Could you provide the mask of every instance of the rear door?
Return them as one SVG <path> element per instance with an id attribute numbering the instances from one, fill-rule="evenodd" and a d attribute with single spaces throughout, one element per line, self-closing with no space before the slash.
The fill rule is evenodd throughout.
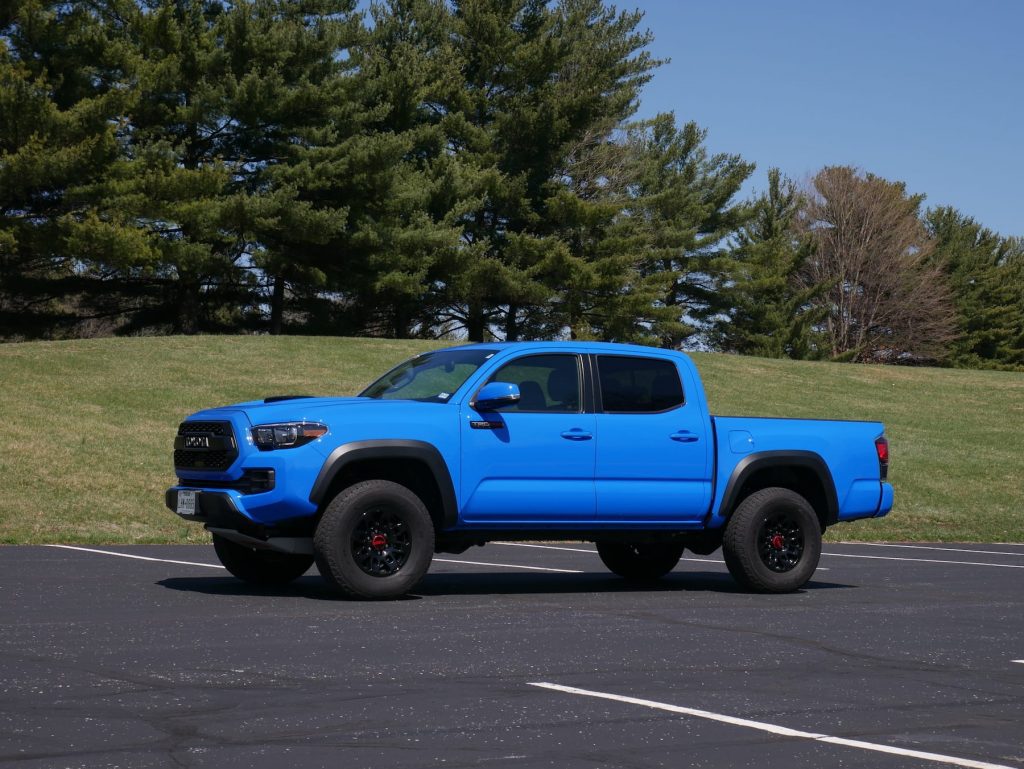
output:
<path id="1" fill-rule="evenodd" d="M 569 526 L 596 521 L 596 504 L 593 481 L 595 462 L 595 414 L 584 408 L 583 369 L 586 359 L 579 354 L 546 353 L 522 355 L 504 364 L 488 380 L 517 384 L 521 394 L 520 403 L 484 413 L 464 404 L 461 419 L 462 443 L 462 488 L 465 501 L 460 517 L 466 522 L 498 525 L 522 523 Z"/>
<path id="2" fill-rule="evenodd" d="M 697 404 L 687 402 L 681 371 L 672 358 L 598 354 L 592 357 L 597 392 L 595 484 L 599 517 L 603 522 L 696 524 L 704 519 L 711 502 L 712 454 L 705 420 Z"/>

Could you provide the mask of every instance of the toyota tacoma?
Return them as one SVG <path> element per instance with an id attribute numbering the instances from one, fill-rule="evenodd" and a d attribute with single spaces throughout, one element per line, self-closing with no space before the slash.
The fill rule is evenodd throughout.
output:
<path id="1" fill-rule="evenodd" d="M 847 521 L 886 515 L 893 505 L 893 489 L 886 479 L 890 452 L 881 422 L 712 416 L 696 366 L 684 353 L 622 344 L 546 342 L 467 345 L 420 354 L 388 371 L 356 397 L 279 396 L 197 412 L 180 423 L 173 448 L 177 483 L 166 492 L 166 505 L 180 517 L 206 526 L 222 564 L 239 579 L 262 585 L 284 585 L 305 573 L 315 563 L 326 581 L 350 597 L 388 600 L 410 592 L 427 571 L 434 553 L 459 553 L 494 540 L 572 540 L 593 542 L 603 563 L 614 573 L 631 580 L 654 580 L 673 570 L 685 549 L 706 555 L 721 547 L 728 570 L 744 589 L 772 593 L 798 590 L 816 570 L 825 528 Z"/>

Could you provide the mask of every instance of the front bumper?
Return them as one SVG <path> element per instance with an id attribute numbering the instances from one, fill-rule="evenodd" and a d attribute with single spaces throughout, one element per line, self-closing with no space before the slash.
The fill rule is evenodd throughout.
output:
<path id="1" fill-rule="evenodd" d="M 310 537 L 314 531 L 316 520 L 315 510 L 303 515 L 268 521 L 255 518 L 246 508 L 246 503 L 258 496 L 270 496 L 270 494 L 244 495 L 234 490 L 204 489 L 200 486 L 178 486 L 170 487 L 165 493 L 165 505 L 182 519 L 201 523 L 208 529 L 220 529 L 234 531 L 249 537 L 265 541 L 274 537 L 287 536 Z M 194 491 L 196 496 L 195 515 L 177 514 L 178 493 L 183 490 Z"/>

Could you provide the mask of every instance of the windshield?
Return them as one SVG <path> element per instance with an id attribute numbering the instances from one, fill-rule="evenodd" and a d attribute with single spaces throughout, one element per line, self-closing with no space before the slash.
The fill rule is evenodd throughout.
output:
<path id="1" fill-rule="evenodd" d="M 483 363 L 495 354 L 495 350 L 480 348 L 444 350 L 422 354 L 400 364 L 367 387 L 360 396 L 378 399 L 402 399 L 441 403 L 447 402 L 454 393 Z"/>

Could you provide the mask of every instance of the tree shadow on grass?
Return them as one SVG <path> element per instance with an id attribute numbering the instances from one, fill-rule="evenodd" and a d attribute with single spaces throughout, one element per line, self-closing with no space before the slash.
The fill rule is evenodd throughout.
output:
<path id="1" fill-rule="evenodd" d="M 615 593 L 645 594 L 656 593 L 696 593 L 707 592 L 741 595 L 745 593 L 727 573 L 712 571 L 680 571 L 660 580 L 649 582 L 631 582 L 606 573 L 550 574 L 496 572 L 440 573 L 428 574 L 411 594 L 400 600 L 415 600 L 428 597 L 459 596 L 541 595 Z M 156 584 L 173 590 L 223 596 L 299 597 L 316 600 L 347 600 L 334 591 L 318 576 L 311 573 L 284 587 L 262 587 L 248 584 L 232 577 L 178 577 L 161 580 Z M 855 587 L 845 584 L 812 580 L 800 592 Z"/>

